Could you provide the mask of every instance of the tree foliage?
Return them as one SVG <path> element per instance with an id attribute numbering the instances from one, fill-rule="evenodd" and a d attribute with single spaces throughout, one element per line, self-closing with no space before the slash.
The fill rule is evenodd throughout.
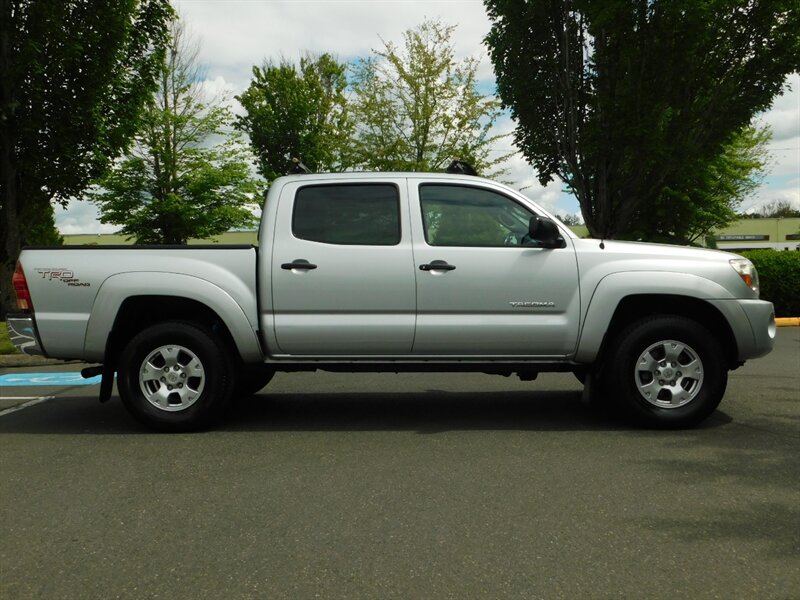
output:
<path id="1" fill-rule="evenodd" d="M 52 200 L 63 204 L 86 188 L 92 179 L 102 174 L 110 161 L 124 149 L 135 131 L 142 106 L 151 93 L 173 12 L 167 0 L 0 0 L 0 241 L 0 313 L 11 310 L 14 304 L 10 280 L 22 243 L 52 239 Z"/>
<path id="2" fill-rule="evenodd" d="M 800 209 L 795 206 L 788 200 L 781 200 L 777 199 L 768 202 L 762 206 L 756 211 L 738 215 L 741 218 L 749 218 L 753 219 L 762 218 L 796 218 L 800 217 Z"/>
<path id="3" fill-rule="evenodd" d="M 517 123 L 514 140 L 536 169 L 542 184 L 559 177 L 578 197 L 586 224 L 594 237 L 679 237 L 694 234 L 668 227 L 668 219 L 692 211 L 688 204 L 707 202 L 697 213 L 719 212 L 713 202 L 727 198 L 724 187 L 736 188 L 748 174 L 747 166 L 721 157 L 744 136 L 754 114 L 768 108 L 788 74 L 800 68 L 800 12 L 792 0 L 609 0 L 603 3 L 590 0 L 484 0 L 493 25 L 486 40 L 497 77 L 499 94 Z M 724 180 L 732 172 L 734 183 Z"/>
<path id="4" fill-rule="evenodd" d="M 383 50 L 373 50 L 373 56 L 361 60 L 354 66 L 352 79 L 353 103 L 357 131 L 355 143 L 356 162 L 367 168 L 388 171 L 433 171 L 443 169 L 454 157 L 464 160 L 483 173 L 501 163 L 507 156 L 489 157 L 490 146 L 503 136 L 491 134 L 491 129 L 500 115 L 500 102 L 479 92 L 476 78 L 478 59 L 469 58 L 457 63 L 451 37 L 455 27 L 435 21 L 424 21 L 420 26 L 404 32 L 402 48 L 385 41 Z"/>
<path id="5" fill-rule="evenodd" d="M 254 218 L 248 207 L 254 203 L 259 187 L 249 170 L 249 152 L 236 136 L 227 135 L 234 116 L 219 98 L 206 103 L 200 83 L 203 75 L 196 65 L 197 47 L 188 40 L 182 26 L 176 22 L 172 29 L 172 39 L 159 71 L 158 88 L 147 103 L 141 128 L 136 136 L 132 150 L 98 183 L 99 188 L 93 197 L 100 207 L 101 222 L 123 225 L 121 232 L 135 238 L 138 244 L 185 244 L 190 237 L 206 237 L 253 223 Z"/>
<path id="6" fill-rule="evenodd" d="M 349 149 L 353 126 L 345 95 L 347 81 L 345 65 L 338 62 L 329 54 L 315 56 L 307 55 L 300 59 L 299 67 L 284 59 L 278 64 L 267 62 L 262 66 L 253 68 L 253 79 L 245 92 L 237 97 L 247 113 L 237 118 L 236 127 L 249 136 L 253 150 L 258 158 L 259 171 L 269 182 L 284 174 L 291 158 L 298 158 L 311 169 L 317 171 L 333 171 L 344 170 L 352 166 Z"/>
<path id="7" fill-rule="evenodd" d="M 753 262 L 759 274 L 760 286 L 760 297 L 773 303 L 776 317 L 794 317 L 800 314 L 800 252 L 794 251 L 778 251 L 770 249 L 757 249 L 740 253 Z"/>
<path id="8" fill-rule="evenodd" d="M 761 178 L 768 161 L 767 144 L 771 138 L 770 130 L 748 126 L 733 136 L 731 141 L 723 145 L 721 153 L 709 160 L 705 169 L 697 169 L 686 172 L 684 178 L 669 185 L 665 184 L 656 202 L 641 208 L 636 214 L 628 233 L 631 237 L 653 241 L 693 243 L 707 235 L 713 229 L 719 229 L 739 218 L 737 212 L 742 201 L 760 186 Z"/>

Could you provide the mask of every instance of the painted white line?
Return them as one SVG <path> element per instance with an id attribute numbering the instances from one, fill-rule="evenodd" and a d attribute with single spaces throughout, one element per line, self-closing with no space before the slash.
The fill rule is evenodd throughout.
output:
<path id="1" fill-rule="evenodd" d="M 41 403 L 51 400 L 55 398 L 55 396 L 44 396 L 42 397 L 35 397 L 28 401 L 16 406 L 0 411 L 0 417 L 10 414 Z M 9 398 L 12 399 L 24 399 L 24 397 L 17 397 L 15 398 Z"/>

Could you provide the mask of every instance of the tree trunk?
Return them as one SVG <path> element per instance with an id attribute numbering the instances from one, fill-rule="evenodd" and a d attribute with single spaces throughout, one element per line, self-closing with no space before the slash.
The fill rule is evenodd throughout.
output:
<path id="1" fill-rule="evenodd" d="M 0 319 L 5 319 L 5 314 L 16 311 L 16 298 L 12 285 L 12 277 L 21 248 L 21 238 L 18 205 L 18 197 L 17 174 L 13 163 L 7 131 L 3 131 L 0 135 L 0 189 L 2 189 L 2 204 L 0 204 L 0 239 L 2 239 L 2 248 L 0 248 Z"/>
<path id="2" fill-rule="evenodd" d="M 0 207 L 0 239 L 2 239 L 2 248 L 0 248 L 0 319 L 4 319 L 6 314 L 16 310 L 16 297 L 14 293 L 11 280 L 21 248 L 21 239 L 18 209 L 17 182 L 17 176 L 11 156 L 11 148 L 6 135 L 0 135 L 0 189 L 2 189 L 2 203 Z"/>
<path id="3" fill-rule="evenodd" d="M 12 277 L 21 247 L 21 239 L 19 218 L 18 181 L 13 152 L 14 104 L 15 100 L 11 72 L 11 66 L 9 30 L 12 13 L 11 4 L 6 0 L 1 0 L 0 5 L 0 66 L 0 238 L 2 245 L 0 249 L 0 319 L 4 319 L 7 313 L 16 311 L 16 299 L 12 284 Z"/>

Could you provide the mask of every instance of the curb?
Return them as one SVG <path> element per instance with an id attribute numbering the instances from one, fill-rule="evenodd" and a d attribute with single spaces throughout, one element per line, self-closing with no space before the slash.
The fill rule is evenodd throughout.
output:
<path id="1" fill-rule="evenodd" d="M 11 354 L 9 355 L 0 355 L 0 369 L 7 368 L 12 368 L 35 367 L 74 364 L 83 364 L 83 361 L 50 359 L 39 356 L 30 356 L 22 354 Z"/>
<path id="2" fill-rule="evenodd" d="M 775 321 L 777 327 L 783 327 L 800 326 L 800 317 L 784 317 L 782 318 L 776 318 Z"/>

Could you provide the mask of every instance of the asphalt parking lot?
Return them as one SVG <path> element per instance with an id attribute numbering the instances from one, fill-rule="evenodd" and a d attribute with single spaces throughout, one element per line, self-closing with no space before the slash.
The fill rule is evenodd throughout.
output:
<path id="1" fill-rule="evenodd" d="M 732 373 L 721 409 L 696 430 L 664 432 L 633 429 L 580 404 L 580 386 L 570 374 L 549 374 L 531 383 L 493 376 L 454 374 L 280 374 L 259 396 L 239 404 L 218 430 L 198 434 L 160 435 L 143 431 L 128 417 L 117 398 L 100 406 L 95 388 L 55 377 L 0 386 L 0 598 L 597 598 L 800 598 L 800 327 L 780 329 L 775 352 Z M 77 364 L 0 370 L 0 376 L 77 370 Z"/>

